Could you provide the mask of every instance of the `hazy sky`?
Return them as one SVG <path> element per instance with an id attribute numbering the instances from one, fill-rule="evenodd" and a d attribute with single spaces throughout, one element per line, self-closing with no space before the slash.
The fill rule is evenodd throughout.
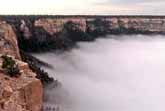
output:
<path id="1" fill-rule="evenodd" d="M 144 14 L 165 15 L 165 0 L 0 0 L 0 14 L 55 14 L 53 15 L 62 14 L 66 14 L 64 15 L 73 14 L 71 15 L 78 14 L 109 14 L 135 14 Z"/>

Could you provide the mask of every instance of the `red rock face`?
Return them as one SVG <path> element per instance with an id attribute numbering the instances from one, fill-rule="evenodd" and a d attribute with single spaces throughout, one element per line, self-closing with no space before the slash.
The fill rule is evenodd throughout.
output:
<path id="1" fill-rule="evenodd" d="M 37 27 L 43 27 L 48 33 L 52 35 L 52 34 L 62 31 L 63 28 L 65 23 L 69 22 L 70 21 L 74 23 L 78 24 L 80 30 L 84 32 L 86 31 L 86 19 L 84 18 L 62 18 L 64 19 L 60 18 L 62 19 L 40 19 L 35 21 L 34 26 Z"/>
<path id="2" fill-rule="evenodd" d="M 3 54 L 7 54 L 12 56 L 18 59 L 20 59 L 19 50 L 17 43 L 16 36 L 11 26 L 7 24 L 4 22 L 0 22 L 0 53 Z"/>
<path id="3" fill-rule="evenodd" d="M 0 56 L 4 54 L 6 54 L 10 56 L 15 60 L 18 65 L 21 75 L 20 77 L 13 77 L 13 78 L 6 75 L 1 67 L 2 65 L 2 60 L 0 57 L 0 111 L 41 111 L 42 106 L 42 102 L 43 92 L 41 81 L 35 78 L 36 74 L 31 71 L 27 64 L 27 63 L 22 62 L 21 59 L 19 52 L 19 49 L 17 43 L 16 37 L 14 31 L 13 31 L 11 26 L 3 22 L 0 22 Z"/>

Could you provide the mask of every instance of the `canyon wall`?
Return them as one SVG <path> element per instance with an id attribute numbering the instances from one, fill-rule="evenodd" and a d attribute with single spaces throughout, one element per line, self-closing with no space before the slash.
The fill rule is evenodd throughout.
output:
<path id="1" fill-rule="evenodd" d="M 22 62 L 19 52 L 16 36 L 11 26 L 5 22 L 4 21 L 0 21 L 0 56 L 5 55 L 12 57 L 13 59 L 16 63 L 17 64 L 20 71 L 20 76 L 18 77 L 11 77 L 8 75 L 6 73 L 2 68 L 2 65 L 3 61 L 1 57 L 0 60 L 0 111 L 41 111 L 42 107 L 42 98 L 43 96 L 42 85 L 40 81 L 41 80 L 36 79 L 36 74 L 31 71 L 27 63 Z"/>
<path id="2" fill-rule="evenodd" d="M 36 27 L 42 27 L 50 34 L 56 33 L 62 31 L 64 24 L 70 21 L 76 24 L 77 24 L 77 26 L 81 31 L 86 32 L 87 30 L 88 29 L 92 31 L 96 29 L 96 27 L 97 23 L 107 31 L 107 32 L 112 33 L 116 30 L 122 30 L 120 29 L 139 31 L 143 32 L 160 33 L 165 33 L 165 17 L 135 17 L 128 16 L 124 17 L 116 16 L 117 17 L 111 16 L 105 16 L 103 17 L 73 17 L 55 18 L 43 18 L 35 20 L 34 25 Z M 102 24 L 100 23 L 97 22 L 102 22 Z M 102 25 L 104 26 L 101 26 Z"/>
<path id="3" fill-rule="evenodd" d="M 104 36 L 108 34 L 165 34 L 165 16 L 0 16 L 0 20 L 1 19 L 5 21 L 12 26 L 16 34 L 18 40 L 18 44 L 21 50 L 27 51 L 28 52 L 47 51 L 50 49 L 66 49 L 71 46 L 75 46 L 73 45 L 78 41 L 91 41 L 100 36 Z"/>
<path id="4" fill-rule="evenodd" d="M 73 22 L 76 26 L 77 28 L 83 32 L 87 32 L 89 30 L 95 30 L 96 26 L 104 28 L 106 28 L 107 31 L 113 33 L 114 30 L 120 30 L 121 28 L 129 30 L 132 29 L 139 31 L 144 31 L 142 32 L 148 31 L 152 32 L 163 33 L 165 32 L 165 16 L 0 16 L 0 19 L 2 19 L 6 21 L 16 27 L 16 30 L 20 30 L 21 32 L 25 34 L 25 36 L 29 37 L 30 36 L 34 36 L 30 33 L 33 33 L 34 29 L 39 27 L 44 29 L 47 32 L 52 35 L 55 33 L 61 32 L 63 30 L 64 26 L 67 22 Z"/>
<path id="5" fill-rule="evenodd" d="M 87 27 L 86 23 L 86 19 L 82 18 L 62 18 L 58 19 L 56 18 L 54 19 L 46 18 L 44 19 L 39 19 L 34 22 L 34 26 L 37 27 L 43 27 L 48 33 L 52 35 L 52 34 L 57 33 L 62 31 L 64 27 L 64 23 L 65 24 L 68 22 L 72 22 L 76 24 L 77 25 L 77 29 L 78 27 L 81 31 L 86 32 L 86 25 Z"/>
<path id="6" fill-rule="evenodd" d="M 108 24 L 109 22 L 109 28 L 112 29 L 117 29 L 121 27 L 127 29 L 133 29 L 141 31 L 157 32 L 164 33 L 165 31 L 165 18 L 155 17 L 151 18 L 143 17 L 132 17 L 126 18 L 128 17 L 122 18 L 123 17 L 119 18 L 114 17 L 110 18 L 106 18 L 103 20 L 107 21 Z"/>

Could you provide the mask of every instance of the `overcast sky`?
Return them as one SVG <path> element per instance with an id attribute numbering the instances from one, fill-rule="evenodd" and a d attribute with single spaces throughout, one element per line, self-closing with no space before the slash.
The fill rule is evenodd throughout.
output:
<path id="1" fill-rule="evenodd" d="M 70 14 L 75 15 L 77 14 L 82 15 L 92 14 L 92 15 L 96 14 L 107 15 L 117 14 L 118 15 L 137 15 L 135 14 L 142 15 L 140 14 L 147 15 L 165 15 L 165 0 L 0 0 L 0 14 L 50 14 L 57 15 L 61 14 L 70 15 Z"/>

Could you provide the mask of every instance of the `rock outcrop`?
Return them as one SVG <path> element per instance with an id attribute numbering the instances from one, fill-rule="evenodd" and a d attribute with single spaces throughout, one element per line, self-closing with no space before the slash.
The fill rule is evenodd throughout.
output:
<path id="1" fill-rule="evenodd" d="M 37 27 L 43 27 L 49 34 L 53 35 L 55 33 L 61 32 L 63 30 L 64 24 L 66 24 L 68 22 L 72 22 L 76 24 L 77 24 L 77 26 L 81 31 L 86 32 L 86 19 L 84 18 L 67 18 L 53 19 L 45 18 L 47 19 L 43 18 L 45 19 L 39 19 L 34 22 L 34 26 Z"/>
<path id="2" fill-rule="evenodd" d="M 0 59 L 0 111 L 41 111 L 42 107 L 42 103 L 43 99 L 42 100 L 43 95 L 43 91 L 41 81 L 37 79 L 36 78 L 36 74 L 31 71 L 27 63 L 22 62 L 21 59 L 19 52 L 19 49 L 17 43 L 16 36 L 11 26 L 4 22 L 0 21 L 0 56 L 5 54 L 6 55 L 11 56 L 16 62 L 20 71 L 21 75 L 18 77 L 11 77 L 5 74 L 5 73 L 1 67 L 2 65 L 2 59 Z"/>
<path id="3" fill-rule="evenodd" d="M 16 36 L 10 25 L 6 24 L 6 22 L 2 21 L 4 22 L 0 22 L 0 53 L 3 54 L 7 54 L 12 56 L 18 59 L 21 59 L 19 53 L 19 49 L 17 43 Z"/>

